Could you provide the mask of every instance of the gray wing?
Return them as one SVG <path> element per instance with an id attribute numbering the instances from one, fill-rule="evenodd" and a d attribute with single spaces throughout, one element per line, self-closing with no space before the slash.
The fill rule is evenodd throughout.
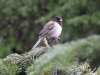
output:
<path id="1" fill-rule="evenodd" d="M 39 38 L 46 34 L 51 30 L 54 28 L 54 22 L 50 21 L 43 27 L 44 28 L 40 31 L 39 35 L 38 39 Z"/>

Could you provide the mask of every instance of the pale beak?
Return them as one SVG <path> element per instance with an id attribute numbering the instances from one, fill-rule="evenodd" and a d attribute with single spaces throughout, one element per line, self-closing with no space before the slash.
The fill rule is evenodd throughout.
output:
<path id="1" fill-rule="evenodd" d="M 63 21 L 61 18 L 59 21 Z"/>

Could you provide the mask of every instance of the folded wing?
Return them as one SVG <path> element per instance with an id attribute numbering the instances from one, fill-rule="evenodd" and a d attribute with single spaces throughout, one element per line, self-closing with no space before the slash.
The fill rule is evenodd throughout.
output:
<path id="1" fill-rule="evenodd" d="M 39 38 L 45 35 L 51 30 L 54 28 L 54 22 L 50 21 L 43 27 L 44 28 L 40 31 L 39 35 L 38 39 Z"/>

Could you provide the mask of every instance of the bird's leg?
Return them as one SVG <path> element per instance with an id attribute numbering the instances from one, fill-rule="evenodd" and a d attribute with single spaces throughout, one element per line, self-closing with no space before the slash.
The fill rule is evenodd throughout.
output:
<path id="1" fill-rule="evenodd" d="M 45 47 L 49 47 L 48 40 L 47 42 L 46 38 L 43 39 L 45 45 L 47 46 Z"/>
<path id="2" fill-rule="evenodd" d="M 53 47 L 54 45 L 54 39 L 52 37 L 50 40 L 50 47 Z"/>
<path id="3" fill-rule="evenodd" d="M 55 38 L 54 41 L 55 41 L 55 45 L 58 44 L 59 44 L 59 43 L 58 39 L 60 38 Z"/>
<path id="4" fill-rule="evenodd" d="M 50 41 L 50 47 L 53 47 L 54 45 L 59 43 L 58 39 L 60 38 L 52 38 Z"/>

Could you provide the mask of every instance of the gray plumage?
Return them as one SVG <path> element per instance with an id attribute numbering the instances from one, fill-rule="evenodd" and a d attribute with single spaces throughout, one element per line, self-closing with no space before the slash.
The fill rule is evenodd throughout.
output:
<path id="1" fill-rule="evenodd" d="M 55 17 L 50 21 L 46 24 L 40 32 L 39 35 L 38 40 L 34 46 L 31 48 L 34 49 L 43 39 L 44 38 L 49 38 L 47 39 L 55 38 L 59 38 L 60 33 L 61 35 L 62 27 L 62 18 L 58 16 Z"/>

